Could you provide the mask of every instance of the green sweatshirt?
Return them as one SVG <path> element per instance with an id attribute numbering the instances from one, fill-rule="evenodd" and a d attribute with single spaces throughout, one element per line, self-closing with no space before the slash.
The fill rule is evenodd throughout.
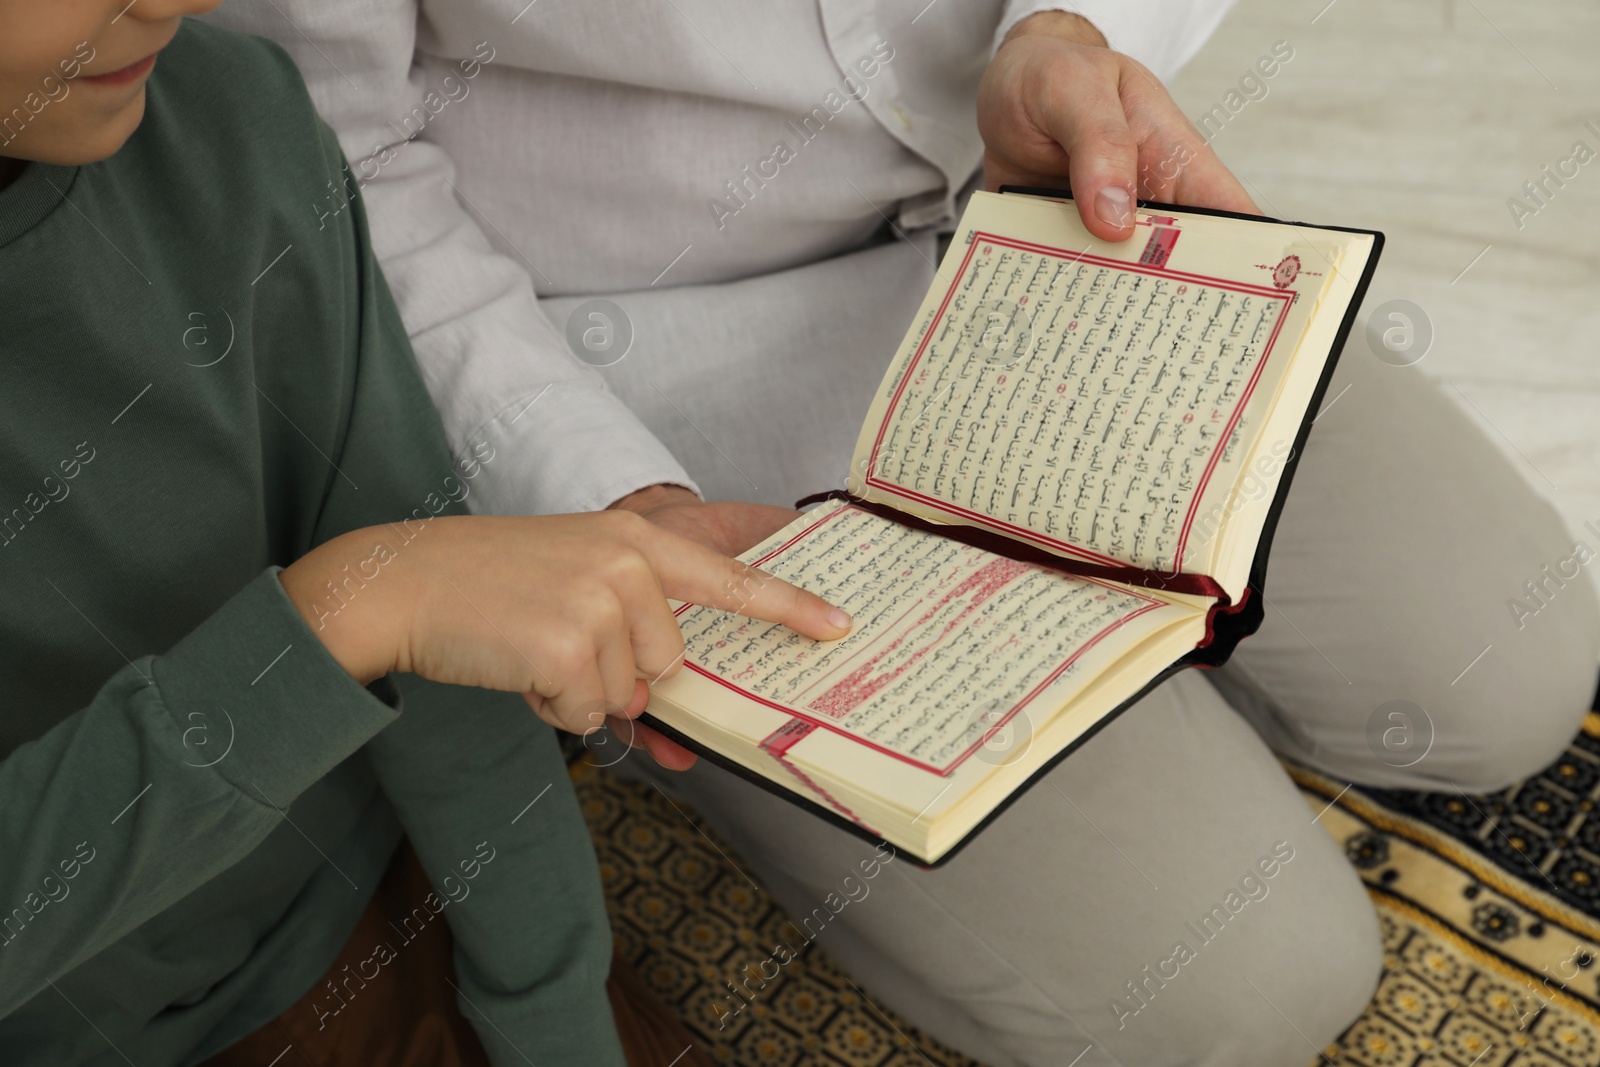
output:
<path id="1" fill-rule="evenodd" d="M 451 922 L 463 1005 L 498 1065 L 623 1064 L 603 987 L 611 946 L 594 857 L 552 735 L 518 697 L 391 678 L 363 688 L 337 666 L 285 596 L 276 573 L 318 543 L 350 529 L 388 522 L 386 550 L 403 554 L 434 514 L 459 511 L 489 453 L 453 462 L 370 248 L 360 201 L 333 135 L 319 122 L 291 62 L 270 44 L 187 21 L 153 72 L 143 125 L 112 159 L 79 168 L 32 164 L 0 196 L 0 864 L 0 1064 L 194 1064 L 271 1019 L 314 986 L 347 938 L 404 831 L 415 844 L 438 895 L 416 905 Z M 358 990 L 368 975 L 323 992 L 328 1024 Z M 385 576 L 377 562 L 343 586 L 345 599 Z M 405 952 L 404 930 L 386 948 Z"/>

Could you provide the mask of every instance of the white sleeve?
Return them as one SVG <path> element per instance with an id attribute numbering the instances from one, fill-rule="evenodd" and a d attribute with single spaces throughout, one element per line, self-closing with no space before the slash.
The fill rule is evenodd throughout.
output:
<path id="1" fill-rule="evenodd" d="M 1198 51 L 1232 7 L 1235 0 L 1008 0 L 996 40 L 996 46 L 1019 21 L 1037 12 L 1050 10 L 1074 12 L 1088 19 L 1106 39 L 1109 47 L 1144 63 L 1163 83 L 1171 79 Z"/>
<path id="2" fill-rule="evenodd" d="M 484 441 L 495 451 L 474 482 L 473 510 L 503 514 L 563 513 L 600 509 L 633 491 L 659 482 L 695 487 L 675 458 L 608 389 L 599 374 L 568 351 L 564 337 L 541 313 L 527 267 L 492 248 L 478 221 L 454 193 L 455 167 L 443 150 L 397 126 L 429 88 L 412 71 L 418 16 L 416 0 L 230 0 L 206 20 L 273 39 L 295 59 L 320 114 L 334 130 L 361 186 L 373 243 L 451 447 L 462 460 Z"/>

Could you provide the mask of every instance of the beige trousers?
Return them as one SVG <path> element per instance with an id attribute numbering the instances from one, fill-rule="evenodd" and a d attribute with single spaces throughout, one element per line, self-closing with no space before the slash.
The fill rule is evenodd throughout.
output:
<path id="1" fill-rule="evenodd" d="M 944 868 L 931 872 L 895 862 L 817 938 L 873 999 L 993 1067 L 1303 1067 L 1365 1007 L 1382 964 L 1376 918 L 1357 876 L 1280 767 L 1277 752 L 1348 782 L 1485 792 L 1529 775 L 1557 756 L 1576 731 L 1595 691 L 1600 615 L 1587 575 L 1549 590 L 1537 614 L 1516 619 L 1507 603 L 1572 552 L 1572 535 L 1474 420 L 1417 370 L 1380 364 L 1357 335 L 1345 353 L 1281 517 L 1268 576 L 1266 621 L 1220 672 L 1187 671 L 1164 684 L 1061 764 Z M 704 762 L 687 775 L 654 777 L 700 810 L 792 913 L 810 913 L 871 850 L 861 842 Z M 1409 702 L 1414 741 L 1384 734 L 1393 700 Z M 1226 923 L 1201 921 L 1233 891 L 1246 902 Z M 732 456 L 751 457 L 760 444 L 725 437 L 716 443 Z M 760 412 L 743 411 L 738 422 L 760 426 Z M 619 769 L 648 774 L 642 759 Z"/>

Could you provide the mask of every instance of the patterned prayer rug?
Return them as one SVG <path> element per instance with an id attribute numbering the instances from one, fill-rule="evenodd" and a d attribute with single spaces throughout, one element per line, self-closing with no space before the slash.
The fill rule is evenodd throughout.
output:
<path id="1" fill-rule="evenodd" d="M 671 801 L 652 786 L 606 774 L 581 761 L 573 766 L 573 778 L 584 815 L 595 841 L 616 944 L 652 991 L 672 1008 L 718 1062 L 749 1067 L 979 1067 L 973 1061 L 949 1051 L 869 1000 L 817 945 L 804 938 L 765 890 L 748 879 L 726 848 L 689 808 Z M 764 981 L 760 963 L 780 963 L 775 977 Z M 789 945 L 792 955 L 773 956 L 778 945 Z"/>
<path id="2" fill-rule="evenodd" d="M 1349 788 L 1298 768 L 1289 768 L 1306 797 L 1364 879 L 1381 918 L 1387 965 L 1373 1001 L 1327 1054 L 1332 1063 L 1371 1067 L 1592 1067 L 1600 1063 L 1600 864 L 1600 715 L 1592 713 L 1566 753 L 1538 776 L 1488 796 Z"/>
<path id="3" fill-rule="evenodd" d="M 1356 1067 L 1595 1067 L 1600 1064 L 1600 786 L 1600 714 L 1592 714 L 1565 756 L 1534 778 L 1489 796 L 1348 788 L 1298 767 L 1289 768 L 1311 806 L 1366 882 L 1381 921 L 1387 964 L 1372 1004 L 1317 1063 Z M 746 1067 L 979 1067 L 879 1008 L 792 925 L 764 890 L 751 882 L 694 814 L 650 787 L 600 772 L 579 761 L 572 773 L 595 842 L 619 950 L 719 1061 Z M 797 952 L 765 983 L 756 964 L 785 942 Z"/>

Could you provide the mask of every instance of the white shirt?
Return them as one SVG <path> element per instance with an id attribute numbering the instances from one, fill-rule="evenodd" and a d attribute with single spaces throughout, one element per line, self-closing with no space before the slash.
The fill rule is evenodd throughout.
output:
<path id="1" fill-rule="evenodd" d="M 1219 23 L 1232 0 L 763 0 L 762 4 L 687 0 L 230 0 L 210 19 L 276 39 L 293 56 L 359 178 L 375 246 L 453 449 L 463 457 L 485 440 L 495 449 L 469 500 L 478 512 L 543 513 L 599 509 L 639 487 L 665 482 L 696 486 L 708 497 L 782 502 L 842 483 L 857 429 L 873 390 L 933 275 L 934 233 L 953 224 L 956 196 L 977 171 L 983 151 L 975 120 L 976 85 L 998 41 L 1020 19 L 1041 10 L 1079 10 L 1119 49 L 1169 78 Z M 564 334 L 575 308 L 596 296 L 611 300 L 627 317 L 579 315 L 572 330 L 590 365 L 612 361 L 630 324 L 627 355 L 600 371 L 576 359 Z M 308 210 L 327 210 L 321 191 L 308 191 Z"/>

